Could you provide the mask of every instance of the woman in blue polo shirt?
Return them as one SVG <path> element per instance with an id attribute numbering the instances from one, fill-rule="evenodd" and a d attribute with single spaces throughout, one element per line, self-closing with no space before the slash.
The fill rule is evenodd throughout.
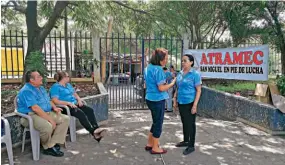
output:
<path id="1" fill-rule="evenodd" d="M 100 142 L 106 129 L 102 129 L 98 126 L 94 113 L 93 109 L 83 104 L 82 100 L 81 99 L 75 91 L 71 84 L 69 83 L 70 79 L 70 78 L 67 72 L 66 72 L 61 71 L 56 73 L 54 77 L 57 82 L 53 84 L 50 90 L 50 96 L 52 100 L 55 104 L 66 105 L 70 108 L 71 117 L 72 116 L 78 118 L 80 122 L 86 130 L 88 130 L 90 134 L 94 137 L 94 139 Z M 64 108 L 62 113 L 66 114 L 66 110 Z"/>
<path id="2" fill-rule="evenodd" d="M 183 152 L 184 155 L 190 154 L 191 152 L 195 151 L 194 145 L 195 141 L 196 129 L 196 121 L 197 106 L 200 98 L 201 92 L 201 83 L 202 85 L 200 73 L 191 67 L 195 66 L 194 65 L 194 57 L 189 54 L 185 54 L 182 59 L 182 65 L 183 69 L 177 76 L 177 88 L 174 97 L 174 107 L 177 107 L 178 102 L 179 113 L 180 112 L 183 129 L 184 141 L 178 143 L 175 147 L 182 147 L 186 146 L 187 147 Z"/>
<path id="3" fill-rule="evenodd" d="M 167 91 L 170 88 L 175 84 L 177 78 L 174 78 L 170 84 L 166 83 L 166 79 L 165 74 L 162 67 L 166 65 L 168 60 L 168 51 L 163 48 L 157 48 L 153 53 L 151 58 L 150 63 L 145 70 L 144 75 L 145 82 L 146 86 L 146 101 L 147 105 L 151 112 L 153 123 L 150 130 L 148 137 L 148 142 L 146 146 L 145 145 L 145 150 L 150 151 L 151 154 L 163 154 L 167 152 L 166 150 L 159 147 L 159 139 L 162 131 L 163 119 L 164 119 L 165 101 L 169 97 Z"/>

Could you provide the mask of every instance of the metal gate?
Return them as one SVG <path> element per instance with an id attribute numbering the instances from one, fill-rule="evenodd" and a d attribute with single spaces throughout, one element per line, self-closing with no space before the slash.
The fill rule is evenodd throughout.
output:
<path id="1" fill-rule="evenodd" d="M 176 68 L 180 69 L 181 61 L 181 57 L 183 50 L 183 40 L 181 39 L 159 35 L 160 36 L 155 35 L 146 37 L 140 37 L 118 33 L 114 34 L 109 37 L 101 37 L 100 40 L 101 73 L 101 77 L 109 94 L 109 106 L 110 110 L 126 110 L 147 109 L 144 96 L 145 95 L 145 91 L 143 87 L 144 82 L 142 74 L 145 67 L 146 67 L 151 56 L 152 51 L 156 48 L 163 47 L 169 50 L 169 60 L 167 67 L 172 65 Z"/>

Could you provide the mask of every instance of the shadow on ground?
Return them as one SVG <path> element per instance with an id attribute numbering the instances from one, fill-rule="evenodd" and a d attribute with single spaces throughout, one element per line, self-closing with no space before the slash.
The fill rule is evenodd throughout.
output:
<path id="1" fill-rule="evenodd" d="M 164 155 L 153 155 L 143 150 L 146 143 L 147 134 L 151 124 L 150 112 L 147 110 L 143 111 L 111 111 L 110 118 L 106 126 L 109 130 L 107 136 L 98 144 L 88 133 L 84 128 L 77 131 L 77 142 L 71 143 L 67 137 L 67 148 L 63 149 L 65 156 L 61 158 L 57 158 L 41 154 L 40 160 L 36 162 L 32 160 L 31 147 L 26 147 L 25 152 L 21 153 L 20 148 L 14 149 L 14 156 L 15 164 L 31 165 L 36 164 L 57 165 L 55 164 L 90 165 L 96 164 L 105 165 L 159 165 L 164 163 L 168 165 L 180 165 L 184 164 L 199 165 L 276 165 L 285 165 L 285 139 L 281 137 L 271 136 L 254 128 L 245 125 L 239 122 L 230 122 L 198 117 L 197 122 L 196 151 L 190 155 L 186 156 L 181 155 L 184 148 L 176 148 L 174 145 L 183 139 L 180 118 L 174 114 L 166 114 L 164 124 L 163 133 L 161 139 L 161 146 L 168 149 L 168 153 Z M 7 154 L 3 151 L 2 156 L 1 164 L 8 164 Z"/>

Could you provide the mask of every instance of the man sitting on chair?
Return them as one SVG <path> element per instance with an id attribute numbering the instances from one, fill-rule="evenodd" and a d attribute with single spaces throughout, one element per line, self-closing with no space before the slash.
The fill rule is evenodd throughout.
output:
<path id="1" fill-rule="evenodd" d="M 70 118 L 67 115 L 61 114 L 62 109 L 57 107 L 52 103 L 48 94 L 46 90 L 42 85 L 42 81 L 43 79 L 41 75 L 35 70 L 29 71 L 25 74 L 26 83 L 19 92 L 17 100 L 18 112 L 30 115 L 33 118 L 34 128 L 40 132 L 40 137 L 41 143 L 44 149 L 44 154 L 60 157 L 64 155 L 64 154 L 60 149 L 59 143 L 64 145 Z M 21 122 L 23 126 L 28 127 L 28 120 L 23 118 L 22 118 Z"/>

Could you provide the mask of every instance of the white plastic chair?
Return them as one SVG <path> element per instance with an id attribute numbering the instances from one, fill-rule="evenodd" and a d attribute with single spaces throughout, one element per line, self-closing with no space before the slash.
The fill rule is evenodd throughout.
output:
<path id="1" fill-rule="evenodd" d="M 26 133 L 28 131 L 30 132 L 30 136 L 32 145 L 32 149 L 33 159 L 35 161 L 39 160 L 40 154 L 40 136 L 39 131 L 38 131 L 35 129 L 34 128 L 33 120 L 32 120 L 31 116 L 21 113 L 17 111 L 17 99 L 18 97 L 16 96 L 14 101 L 15 111 L 16 114 L 28 120 L 29 124 L 29 126 L 24 128 L 24 130 L 22 140 L 22 152 L 24 152 L 25 143 Z"/>
<path id="2" fill-rule="evenodd" d="M 58 107 L 66 109 L 67 113 L 67 114 L 70 118 L 70 122 L 69 126 L 70 134 L 71 142 L 75 142 L 76 140 L 76 118 L 73 116 L 71 116 L 70 110 L 68 106 L 64 105 L 55 105 Z M 83 104 L 86 105 L 87 105 L 86 101 L 83 100 Z"/>
<path id="3" fill-rule="evenodd" d="M 1 143 L 5 143 L 6 145 L 9 160 L 9 164 L 11 165 L 14 165 L 13 157 L 12 144 L 10 129 L 10 126 L 8 120 L 3 117 L 1 117 L 1 120 L 3 120 L 4 124 L 5 135 L 1 136 Z"/>
<path id="4" fill-rule="evenodd" d="M 71 142 L 75 142 L 76 140 L 76 118 L 73 116 L 71 116 L 69 107 L 65 105 L 55 105 L 58 107 L 66 109 L 67 113 L 67 114 L 70 118 L 69 129 Z"/>

